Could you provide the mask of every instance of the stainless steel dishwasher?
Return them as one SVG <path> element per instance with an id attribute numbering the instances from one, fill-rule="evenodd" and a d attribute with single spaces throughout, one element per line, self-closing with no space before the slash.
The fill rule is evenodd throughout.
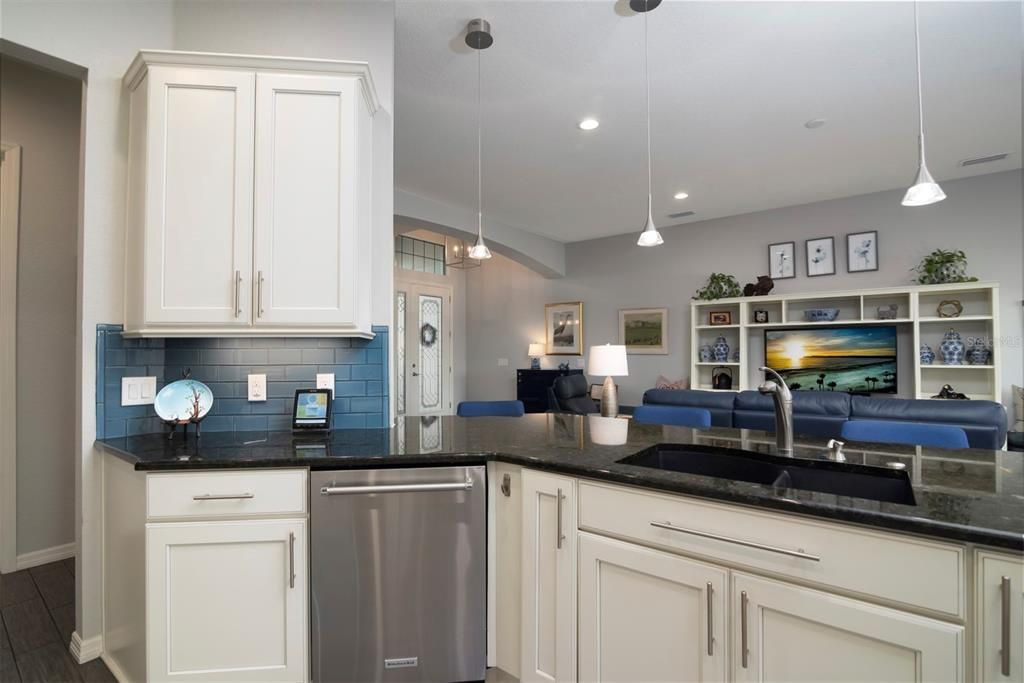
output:
<path id="1" fill-rule="evenodd" d="M 486 493 L 484 466 L 311 472 L 311 590 L 312 680 L 318 683 L 369 682 L 453 682 L 484 680 L 486 667 Z"/>

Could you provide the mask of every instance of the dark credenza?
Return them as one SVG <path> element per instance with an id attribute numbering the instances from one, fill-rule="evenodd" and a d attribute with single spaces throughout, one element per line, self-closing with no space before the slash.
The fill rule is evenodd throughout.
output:
<path id="1" fill-rule="evenodd" d="M 527 369 L 517 369 L 517 399 L 523 402 L 526 413 L 540 413 L 545 412 L 549 409 L 547 389 L 552 386 L 557 377 L 576 374 L 583 374 L 583 369 L 557 370 L 543 369 L 539 370 Z"/>

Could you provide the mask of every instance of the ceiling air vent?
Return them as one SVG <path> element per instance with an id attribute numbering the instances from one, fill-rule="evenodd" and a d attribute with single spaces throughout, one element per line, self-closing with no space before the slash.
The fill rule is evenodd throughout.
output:
<path id="1" fill-rule="evenodd" d="M 685 211 L 681 212 L 673 213 L 668 215 L 668 218 L 676 219 L 688 217 L 695 215 L 695 211 Z"/>
<path id="2" fill-rule="evenodd" d="M 999 154 L 994 154 L 960 161 L 959 165 L 962 167 L 966 167 L 1003 160 L 1009 156 L 1009 153 L 997 153 Z"/>

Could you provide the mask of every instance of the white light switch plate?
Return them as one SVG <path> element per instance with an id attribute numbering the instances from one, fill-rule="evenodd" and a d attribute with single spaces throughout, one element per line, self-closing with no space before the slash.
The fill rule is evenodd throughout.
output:
<path id="1" fill-rule="evenodd" d="M 584 358 L 580 357 L 575 359 L 575 362 L 576 368 L 584 368 L 585 364 Z"/>
<path id="2" fill-rule="evenodd" d="M 332 373 L 317 373 L 316 378 L 316 389 L 329 389 L 331 392 L 331 396 L 333 400 L 333 394 L 335 383 L 335 375 Z"/>
<path id="3" fill-rule="evenodd" d="M 154 403 L 156 391 L 156 376 L 151 377 L 122 377 L 121 406 L 144 405 L 149 405 Z"/>
<path id="4" fill-rule="evenodd" d="M 508 358 L 498 358 L 497 365 L 498 363 L 498 367 L 508 367 L 509 363 L 509 362 Z"/>
<path id="5" fill-rule="evenodd" d="M 267 395 L 266 374 L 248 374 L 248 401 L 258 401 L 262 402 L 267 400 Z"/>

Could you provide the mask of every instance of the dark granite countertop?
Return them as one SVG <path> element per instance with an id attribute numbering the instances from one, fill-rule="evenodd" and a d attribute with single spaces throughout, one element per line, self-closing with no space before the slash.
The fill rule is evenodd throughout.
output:
<path id="1" fill-rule="evenodd" d="M 290 432 L 206 432 L 198 443 L 191 434 L 186 444 L 179 433 L 170 441 L 165 433 L 99 440 L 96 445 L 146 471 L 279 467 L 328 469 L 459 464 L 497 460 L 560 473 L 941 538 L 1024 551 L 1024 457 L 1023 453 L 974 449 L 957 451 L 881 444 L 847 444 L 846 455 L 849 463 L 883 467 L 889 462 L 904 462 L 912 481 L 916 505 L 897 504 L 688 474 L 617 463 L 621 459 L 660 442 L 728 447 L 774 454 L 774 436 L 760 431 L 716 428 L 707 430 L 639 424 L 606 418 L 542 414 L 513 418 L 408 417 L 393 429 L 339 430 L 320 436 L 295 436 Z M 796 458 L 821 458 L 826 438 L 797 437 Z M 601 442 L 623 440 L 624 444 L 603 446 Z"/>

